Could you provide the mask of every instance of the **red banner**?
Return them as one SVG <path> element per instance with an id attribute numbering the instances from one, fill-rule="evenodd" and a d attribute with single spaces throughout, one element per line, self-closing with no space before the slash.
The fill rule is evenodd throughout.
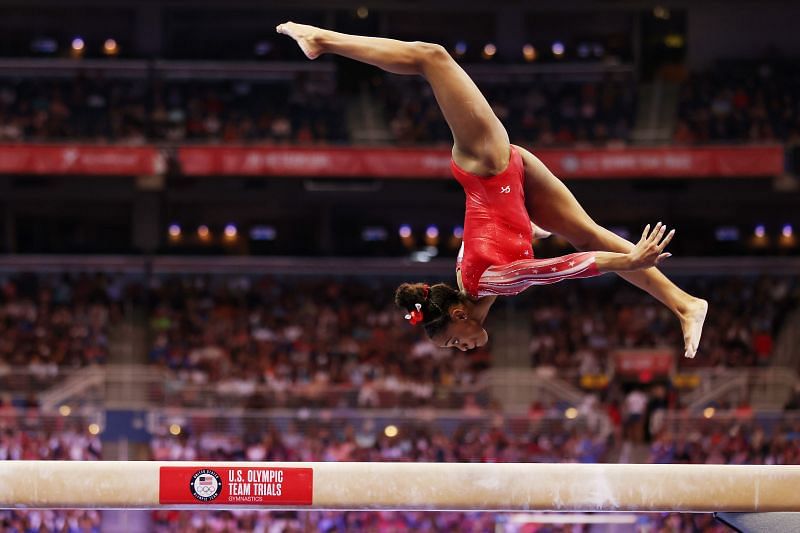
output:
<path id="1" fill-rule="evenodd" d="M 450 151 L 445 149 L 346 148 L 208 146 L 179 147 L 177 155 L 183 174 L 191 176 L 271 176 L 393 178 L 450 178 Z M 774 176 L 783 172 L 783 146 L 743 146 L 739 147 L 579 149 L 574 150 L 536 149 L 536 155 L 559 177 L 570 179 L 604 178 L 747 177 Z M 94 146 L 84 145 L 0 145 L 0 173 L 39 174 L 125 175 L 131 176 L 164 174 L 166 168 L 165 157 L 157 147 Z"/>
<path id="2" fill-rule="evenodd" d="M 178 153 L 179 162 L 184 175 L 241 175 L 323 177 L 406 177 L 419 178 L 450 177 L 450 156 L 448 151 L 437 149 L 413 149 L 321 148 L 276 147 L 196 147 L 182 147 Z"/>
<path id="3" fill-rule="evenodd" d="M 164 174 L 166 167 L 163 156 L 155 147 L 148 146 L 140 147 L 72 145 L 0 145 L 0 173 L 6 173 L 52 175 L 76 174 L 89 175 L 119 175 L 132 176 Z"/>
<path id="4" fill-rule="evenodd" d="M 547 150 L 537 151 L 536 155 L 557 175 L 570 178 L 607 178 L 662 177 L 666 178 L 685 177 L 759 177 L 776 176 L 784 171 L 784 154 L 782 146 L 741 146 L 737 147 L 658 148 L 627 148 L 600 150 L 581 150 L 569 151 Z"/>
<path id="5" fill-rule="evenodd" d="M 626 349 L 616 351 L 612 353 L 616 374 L 626 376 L 644 377 L 665 376 L 670 374 L 673 365 L 674 357 L 673 351 L 668 349 Z M 650 381 L 646 379 L 642 381 Z"/>
<path id="6" fill-rule="evenodd" d="M 178 156 L 182 171 L 185 175 L 208 176 L 244 175 L 269 176 L 409 178 L 449 178 L 450 151 L 438 149 L 301 148 L 297 147 L 198 147 L 181 147 Z M 533 152 L 558 176 L 564 178 L 603 178 L 607 179 L 641 177 L 663 178 L 686 177 L 745 177 L 774 176 L 783 172 L 783 146 L 743 146 L 739 147 L 580 149 L 572 150 L 541 149 Z"/>
<path id="7" fill-rule="evenodd" d="M 311 505 L 313 493 L 313 468 L 276 467 L 179 466 L 181 467 L 161 467 L 159 475 L 159 503 L 164 505 L 177 504 L 198 504 L 269 506 L 302 506 Z"/>

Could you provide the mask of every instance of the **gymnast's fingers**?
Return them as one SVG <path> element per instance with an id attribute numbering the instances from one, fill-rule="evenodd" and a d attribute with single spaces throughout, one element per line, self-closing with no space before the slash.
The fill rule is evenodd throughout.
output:
<path id="1" fill-rule="evenodd" d="M 677 230 L 673 229 L 672 229 L 661 242 L 657 249 L 660 252 L 664 250 L 669 243 L 673 238 Z"/>
<path id="2" fill-rule="evenodd" d="M 650 228 L 650 224 L 647 224 L 645 227 L 641 237 L 640 242 L 646 240 L 648 237 Z"/>

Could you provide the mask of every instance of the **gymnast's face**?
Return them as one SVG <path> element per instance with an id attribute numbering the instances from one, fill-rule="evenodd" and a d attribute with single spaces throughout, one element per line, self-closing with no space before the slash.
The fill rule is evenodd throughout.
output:
<path id="1" fill-rule="evenodd" d="M 488 334 L 479 321 L 469 317 L 467 309 L 461 306 L 455 306 L 450 309 L 450 314 L 451 320 L 447 328 L 431 340 L 439 346 L 445 348 L 455 348 L 465 351 L 478 347 L 484 346 L 488 341 Z"/>

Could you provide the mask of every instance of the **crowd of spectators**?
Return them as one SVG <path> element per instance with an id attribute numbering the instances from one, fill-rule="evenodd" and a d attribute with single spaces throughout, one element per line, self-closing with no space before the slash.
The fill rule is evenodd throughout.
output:
<path id="1" fill-rule="evenodd" d="M 36 412 L 28 412 L 19 417 L 14 416 L 8 406 L 0 406 L 0 461 L 11 460 L 100 460 L 101 446 L 100 437 L 88 433 L 84 427 L 56 422 L 52 427 L 44 428 Z M 99 533 L 101 529 L 101 515 L 99 511 L 77 510 L 0 510 L 0 532 L 30 532 Z"/>
<path id="2" fill-rule="evenodd" d="M 149 288 L 150 324 L 153 340 L 149 358 L 153 363 L 174 370 L 183 381 L 196 384 L 215 383 L 228 396 L 249 397 L 259 389 L 268 389 L 272 405 L 286 403 L 282 399 L 290 391 L 307 406 L 322 402 L 330 406 L 330 397 L 322 395 L 328 388 L 340 385 L 348 386 L 358 407 L 376 407 L 392 397 L 402 405 L 410 406 L 430 403 L 437 387 L 456 388 L 474 386 L 481 371 L 489 365 L 489 353 L 484 348 L 467 353 L 441 349 L 426 340 L 420 328 L 411 328 L 393 302 L 393 290 L 397 283 L 355 281 L 303 281 L 262 277 L 156 278 Z"/>
<path id="3" fill-rule="evenodd" d="M 322 512 L 318 511 L 294 512 L 222 511 L 202 511 L 189 513 L 178 511 L 155 512 L 153 516 L 154 532 L 159 533 L 175 533 L 237 531 L 256 533 L 291 533 L 298 532 L 337 533 L 355 533 L 365 531 L 383 533 L 394 533 L 404 531 L 486 533 L 496 532 L 511 533 L 588 533 L 595 530 L 588 525 L 573 524 L 565 525 L 510 522 L 506 514 L 478 512 L 458 513 L 452 512 L 342 511 Z M 624 530 L 640 533 L 662 532 L 701 533 L 728 533 L 730 529 L 718 522 L 709 514 L 654 513 L 637 515 L 633 528 Z"/>
<path id="4" fill-rule="evenodd" d="M 620 348 L 670 347 L 680 355 L 683 340 L 679 321 L 666 307 L 645 293 L 615 278 L 594 281 L 564 283 L 532 290 L 528 296 L 533 336 L 529 348 L 532 365 L 578 369 L 582 375 L 602 374 L 607 368 L 609 354 Z M 713 277 L 677 281 L 690 293 L 699 295 L 708 300 L 710 310 L 706 320 L 699 352 L 694 360 L 679 359 L 681 365 L 711 367 L 765 366 L 770 363 L 775 337 L 787 312 L 800 301 L 800 288 L 795 277 L 786 276 L 773 278 Z"/>
<path id="5" fill-rule="evenodd" d="M 25 368 L 31 376 L 44 380 L 57 374 L 60 368 L 76 368 L 87 365 L 104 363 L 108 355 L 108 334 L 110 324 L 120 319 L 122 302 L 126 298 L 124 279 L 98 275 L 28 275 L 0 276 L 0 384 L 11 373 L 12 367 Z"/>
<path id="6" fill-rule="evenodd" d="M 298 74 L 293 81 L 166 81 L 158 79 L 108 80 L 100 76 L 82 74 L 71 80 L 0 81 L 0 141 L 81 140 L 135 144 L 156 141 L 180 142 L 189 141 L 224 143 L 251 142 L 297 143 L 346 142 L 351 138 L 347 125 L 348 98 L 331 74 Z M 517 82 L 480 84 L 493 108 L 508 130 L 512 141 L 545 146 L 627 141 L 632 127 L 636 100 L 635 84 L 628 73 L 598 81 L 552 80 L 550 76 Z M 381 107 L 394 141 L 401 144 L 438 144 L 451 142 L 451 135 L 427 83 L 410 77 L 376 76 L 371 86 L 372 103 Z"/>
<path id="7" fill-rule="evenodd" d="M 80 140 L 137 144 L 154 141 L 248 142 L 253 141 L 284 143 L 341 142 L 347 139 L 346 125 L 341 97 L 335 92 L 335 81 L 331 76 L 299 75 L 292 81 L 216 81 L 112 80 L 82 74 L 71 80 L 52 80 L 0 81 L 0 141 Z"/>
<path id="8" fill-rule="evenodd" d="M 549 76 L 514 82 L 479 83 L 481 89 L 496 114 L 508 131 L 511 141 L 539 147 L 602 144 L 627 141 L 633 126 L 636 98 L 635 83 L 629 74 L 610 75 L 602 81 L 583 81 L 559 80 Z M 377 77 L 373 83 L 375 99 L 384 110 L 394 141 L 403 144 L 446 144 L 452 142 L 452 136 L 443 118 L 430 86 L 419 78 L 395 77 Z"/>
<path id="9" fill-rule="evenodd" d="M 364 106 L 338 87 L 335 75 L 328 73 L 298 73 L 293 80 L 250 81 L 246 80 L 194 80 L 190 82 L 158 79 L 111 80 L 95 73 L 80 73 L 73 79 L 0 80 L 0 141 L 82 140 L 139 144 L 152 141 L 253 142 L 298 143 L 348 142 L 352 136 L 348 128 L 348 105 Z M 540 147 L 626 142 L 631 136 L 637 104 L 636 82 L 630 73 L 607 73 L 603 79 L 592 80 L 544 74 L 517 80 L 478 78 L 478 84 L 508 131 L 512 141 Z M 681 85 L 674 141 L 679 143 L 799 141 L 800 133 L 800 70 L 787 61 L 721 63 L 706 71 L 694 73 Z M 379 107 L 394 142 L 402 144 L 448 144 L 452 139 L 429 84 L 418 78 L 378 74 L 369 83 L 372 104 Z"/>
<path id="10" fill-rule="evenodd" d="M 800 71 L 795 64 L 779 62 L 724 62 L 707 71 L 693 74 L 681 88 L 678 119 L 674 140 L 680 143 L 699 143 L 732 141 L 763 142 L 775 142 L 800 139 L 800 100 L 797 96 L 800 90 Z"/>
<path id="11" fill-rule="evenodd" d="M 68 370 L 105 362 L 109 358 L 111 332 L 119 323 L 136 324 L 150 344 L 145 345 L 150 363 L 173 374 L 172 390 L 184 405 L 212 407 L 228 403 L 253 407 L 405 407 L 426 406 L 480 410 L 490 405 L 482 373 L 491 366 L 491 345 L 466 352 L 438 348 L 426 338 L 421 328 L 411 327 L 393 303 L 394 280 L 277 278 L 266 276 L 155 276 L 148 279 L 100 274 L 0 276 L 0 383 L 6 392 L 45 386 Z M 613 277 L 534 288 L 517 300 L 517 316 L 528 316 L 531 326 L 530 358 L 532 366 L 585 376 L 606 375 L 614 350 L 629 348 L 669 348 L 679 355 L 683 340 L 678 320 L 651 296 Z M 784 316 L 800 302 L 800 287 L 794 277 L 752 278 L 726 276 L 678 280 L 679 285 L 708 299 L 710 306 L 699 354 L 694 360 L 676 359 L 684 367 L 751 367 L 768 365 Z M 24 398 L 17 396 L 14 403 L 21 406 Z"/>

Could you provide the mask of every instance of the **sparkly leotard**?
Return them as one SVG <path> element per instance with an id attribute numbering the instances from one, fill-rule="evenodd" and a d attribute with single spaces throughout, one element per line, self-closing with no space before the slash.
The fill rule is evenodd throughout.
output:
<path id="1" fill-rule="evenodd" d="M 532 247 L 532 229 L 529 215 L 525 205 L 524 182 L 524 165 L 518 150 L 512 144 L 509 164 L 504 171 L 494 176 L 482 177 L 464 171 L 451 160 L 451 171 L 466 193 L 466 206 L 462 249 L 457 264 L 464 290 L 471 296 L 478 297 L 492 295 L 516 295 L 533 285 L 549 284 L 570 278 L 580 278 L 599 275 L 593 252 L 585 252 L 549 259 L 534 259 Z"/>

